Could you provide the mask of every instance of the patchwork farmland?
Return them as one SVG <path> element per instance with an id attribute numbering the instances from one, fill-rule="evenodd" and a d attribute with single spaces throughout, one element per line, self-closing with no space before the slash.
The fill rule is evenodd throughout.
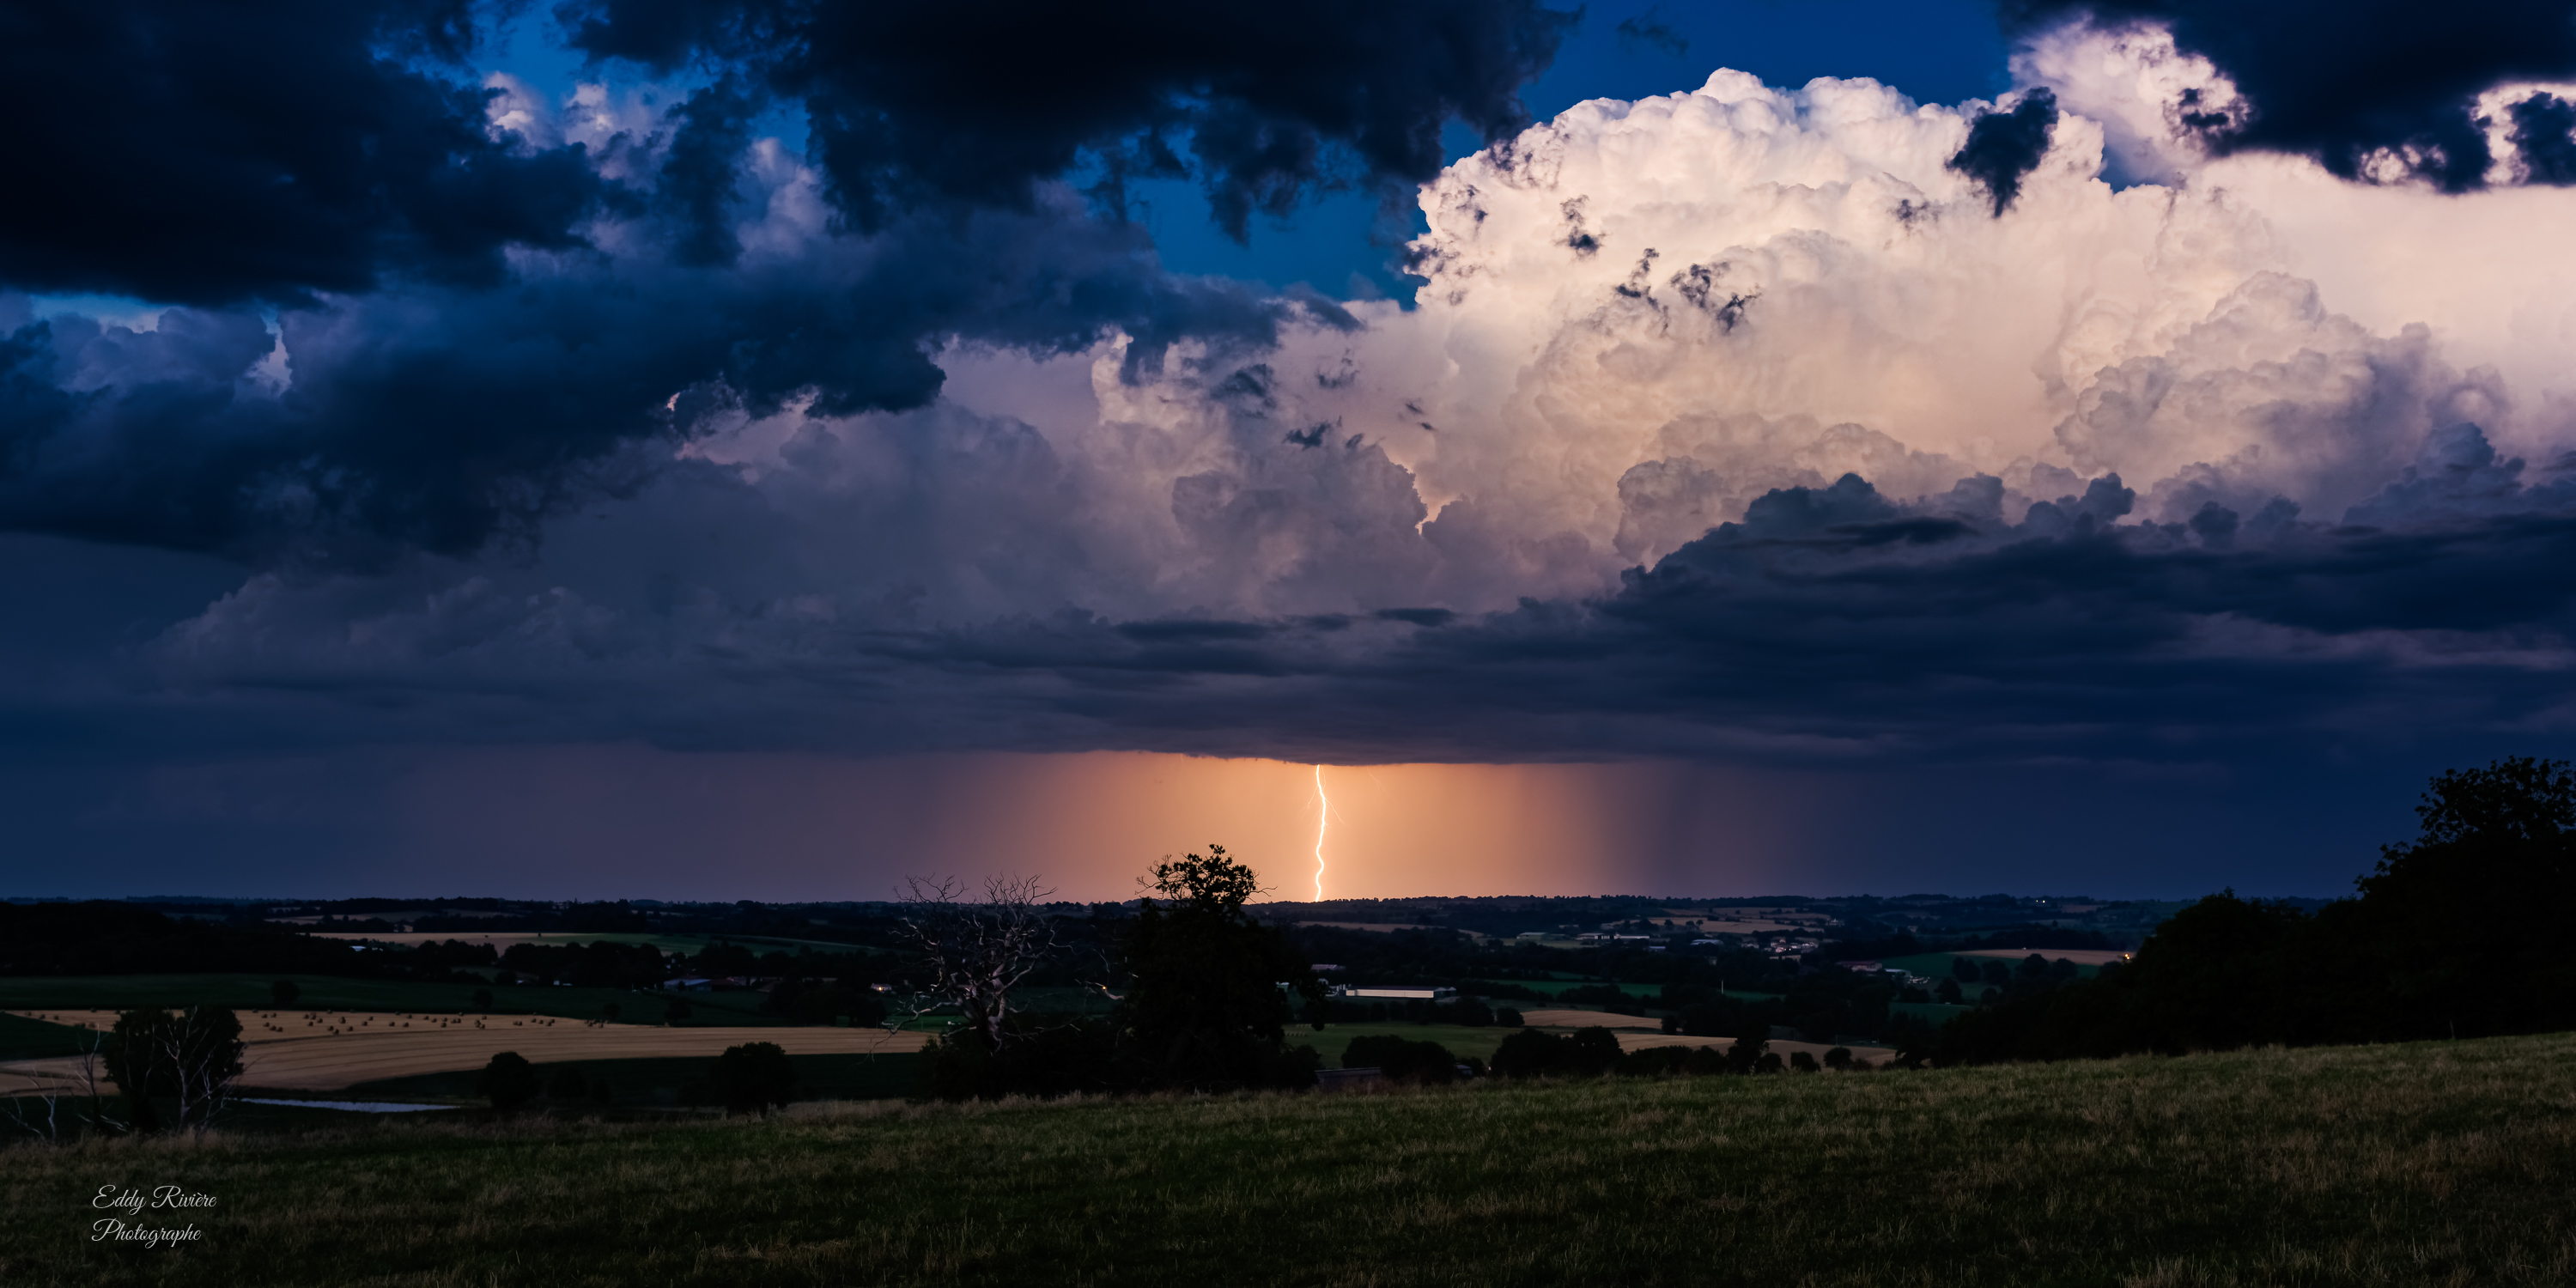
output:
<path id="1" fill-rule="evenodd" d="M 288 1091 L 332 1091 L 375 1080 L 481 1068 L 497 1053 L 513 1050 L 533 1063 L 696 1057 L 711 1059 L 728 1047 L 750 1042 L 774 1042 L 791 1055 L 878 1055 L 917 1052 L 927 1039 L 924 1034 L 867 1028 L 801 1027 L 672 1027 L 586 1022 L 539 1016 L 269 1011 L 244 1013 L 244 1086 Z M 82 1076 L 78 1058 L 60 1056 L 0 1063 L 0 1089 L 74 1085 Z M 113 1011 L 17 1011 L 22 1017 L 96 1031 L 114 1025 Z"/>

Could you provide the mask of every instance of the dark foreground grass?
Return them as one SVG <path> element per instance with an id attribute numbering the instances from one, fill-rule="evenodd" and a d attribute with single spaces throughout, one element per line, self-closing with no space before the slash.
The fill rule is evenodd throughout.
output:
<path id="1" fill-rule="evenodd" d="M 823 1106 L 771 1123 L 388 1122 L 306 1136 L 17 1148 L 0 1156 L 0 1284 L 305 1285 L 1165 1284 L 1462 1285 L 1651 1284 L 1873 1285 L 2560 1284 L 2576 1281 L 2576 1037 L 2536 1038 L 1931 1072 L 1477 1086 L 1381 1096 L 1283 1096 L 967 1107 Z M 158 1250 L 88 1242 L 99 1187 L 169 1185 L 217 1196 L 219 1206 L 165 1220 L 202 1229 L 203 1242 Z"/>

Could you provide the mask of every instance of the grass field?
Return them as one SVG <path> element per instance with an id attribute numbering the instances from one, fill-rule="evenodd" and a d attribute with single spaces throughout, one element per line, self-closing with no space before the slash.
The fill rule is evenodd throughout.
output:
<path id="1" fill-rule="evenodd" d="M 86 1048 L 90 1034 L 78 1027 L 0 1013 L 0 1061 L 30 1059 L 74 1055 Z"/>
<path id="2" fill-rule="evenodd" d="M 1493 982 L 1517 984 L 1552 998 L 1566 991 L 1577 988 L 1603 986 L 1605 982 L 1592 980 L 1531 979 L 1493 980 Z M 1634 984 L 1611 984 L 1626 994 L 1642 999 L 1650 999 L 1658 995 L 1662 985 Z"/>
<path id="3" fill-rule="evenodd" d="M 0 1158 L 0 1282 L 16 1285 L 1194 1285 L 1242 1283 L 1367 1286 L 1637 1284 L 2080 1286 L 2566 1284 L 2576 1272 L 2576 1037 L 2548 1037 L 1925 1072 L 1501 1085 L 1368 1096 L 1285 1095 L 957 1107 L 827 1106 L 774 1121 L 494 1122 L 466 1112 L 299 1135 L 18 1147 Z M 163 1249 L 90 1240 L 93 1195 L 106 1186 L 180 1186 L 217 1204 L 150 1223 L 199 1228 L 202 1241 Z"/>
<path id="4" fill-rule="evenodd" d="M 1955 1016 L 1976 1009 L 1969 1005 L 1951 1005 L 1937 1002 L 1919 1003 L 1895 1002 L 1888 1007 L 1892 1013 L 1909 1014 L 1922 1019 L 1937 1028 Z"/>
<path id="5" fill-rule="evenodd" d="M 1344 1065 L 1344 1053 L 1350 1041 L 1360 1036 L 1391 1035 L 1414 1041 L 1428 1041 L 1440 1044 L 1461 1060 L 1471 1057 L 1489 1061 L 1502 1040 L 1514 1030 L 1494 1026 L 1478 1027 L 1400 1022 L 1333 1024 L 1320 1032 L 1304 1025 L 1292 1025 L 1287 1031 L 1286 1040 L 1292 1045 L 1312 1045 L 1323 1058 L 1325 1067 L 1336 1068 Z"/>
<path id="6" fill-rule="evenodd" d="M 294 1009 L 458 1014 L 465 1012 L 589 1019 L 600 1018 L 606 1005 L 617 1004 L 626 1020 L 660 1020 L 671 997 L 628 990 L 492 984 L 493 1005 L 486 1009 L 473 1003 L 474 985 L 371 980 L 299 975 L 291 977 L 301 990 Z M 32 976 L 0 978 L 0 1010 L 117 1010 L 151 1006 L 222 1005 L 240 1012 L 274 1009 L 270 991 L 276 976 L 206 975 Z M 765 997 L 755 993 L 692 993 L 685 996 L 693 1015 L 686 1024 L 734 1027 L 785 1024 L 785 1019 L 757 1013 Z"/>

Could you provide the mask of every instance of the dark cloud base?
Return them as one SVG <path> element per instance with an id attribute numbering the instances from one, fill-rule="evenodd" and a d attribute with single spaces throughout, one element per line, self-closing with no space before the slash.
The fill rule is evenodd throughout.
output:
<path id="1" fill-rule="evenodd" d="M 688 433 L 698 412 L 807 396 L 816 415 L 920 406 L 939 391 L 930 351 L 960 341 L 1055 353 L 1124 333 L 1143 362 L 1180 340 L 1259 347 L 1292 315 L 1350 326 L 1329 302 L 1258 298 L 1241 284 L 1169 275 L 1111 191 L 1092 209 L 1063 185 L 1090 173 L 1197 177 L 1227 228 L 1337 187 L 1403 185 L 1437 172 L 1443 124 L 1461 120 L 1491 138 L 1523 124 L 1517 88 L 1546 65 L 1572 17 L 1527 1 L 1406 0 L 1279 8 L 709 4 L 616 0 L 553 14 L 580 52 L 704 83 L 671 111 L 588 146 L 495 127 L 473 65 L 509 23 L 549 19 L 437 0 L 379 0 L 372 4 L 16 6 L 0 22 L 0 103 L 21 126 L 0 143 L 0 164 L 31 183 L 0 206 L 0 529 L 221 552 L 252 562 L 372 563 L 403 551 L 459 552 L 526 533 L 575 502 L 633 486 L 631 447 Z M 755 179 L 753 123 L 767 112 L 802 117 L 827 216 L 792 248 L 746 253 L 738 229 L 766 218 L 779 184 Z M 105 292 L 178 305 L 153 333 L 39 318 L 4 292 Z"/>
<path id="2" fill-rule="evenodd" d="M 2169 26 L 2180 48 L 2205 56 L 2233 81 L 2252 106 L 2247 114 L 2193 113 L 2182 123 L 2221 146 L 2312 155 L 2338 176 L 2355 179 L 2375 153 L 2386 151 L 2447 192 L 2483 187 L 2494 154 L 2470 107 L 2481 92 L 2507 82 L 2564 81 L 2576 75 L 2576 8 L 2561 0 L 2471 0 L 2441 5 L 2399 0 L 2328 3 L 2318 0 L 2247 4 L 2218 0 L 2005 0 L 1999 8 L 2007 29 L 2022 34 L 2085 17 L 2106 25 L 2145 20 Z M 2574 181 L 2556 161 L 2571 145 L 2567 118 L 2516 113 L 2526 157 L 2551 159 L 2533 166 L 2530 181 L 2561 185 Z"/>
<path id="3" fill-rule="evenodd" d="M 841 755 L 982 749 L 1136 749 L 1343 763 L 1668 757 L 1754 764 L 2065 763 L 2189 766 L 2480 738 L 2515 748 L 2568 737 L 2567 676 L 2576 654 L 2576 480 L 2527 484 L 2467 426 L 2432 441 L 2417 469 L 2338 523 L 2305 522 L 2284 502 L 2243 517 L 2212 502 L 2184 523 L 2126 522 L 2135 497 L 2112 476 L 2006 522 L 2000 482 L 1971 477 L 1948 494 L 1896 504 L 1855 475 L 1826 488 L 1782 489 L 1596 599 L 1536 601 L 1482 616 L 1431 609 L 1290 617 L 1121 620 L 1078 609 L 936 627 L 734 611 L 684 630 L 599 605 L 449 587 L 422 593 L 360 579 L 257 582 L 195 622 L 127 652 L 133 713 L 225 712 L 214 738 L 340 739 L 640 741 L 691 750 L 790 748 Z"/>

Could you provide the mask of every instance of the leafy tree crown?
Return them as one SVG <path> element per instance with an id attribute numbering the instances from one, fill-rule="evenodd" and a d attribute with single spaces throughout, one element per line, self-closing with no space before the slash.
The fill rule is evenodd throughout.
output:
<path id="1" fill-rule="evenodd" d="M 1179 860 L 1167 858 L 1155 864 L 1140 883 L 1184 910 L 1232 917 L 1261 889 L 1254 869 L 1228 856 L 1221 845 L 1210 844 L 1207 857 L 1192 853 Z"/>
<path id="2" fill-rule="evenodd" d="M 2442 844 L 2478 837 L 2520 840 L 2550 839 L 2576 827 L 2576 770 L 2567 762 L 2524 757 L 2501 759 L 2482 769 L 2448 771 L 2434 779 L 2416 810 L 2423 829 L 2419 844 Z"/>

